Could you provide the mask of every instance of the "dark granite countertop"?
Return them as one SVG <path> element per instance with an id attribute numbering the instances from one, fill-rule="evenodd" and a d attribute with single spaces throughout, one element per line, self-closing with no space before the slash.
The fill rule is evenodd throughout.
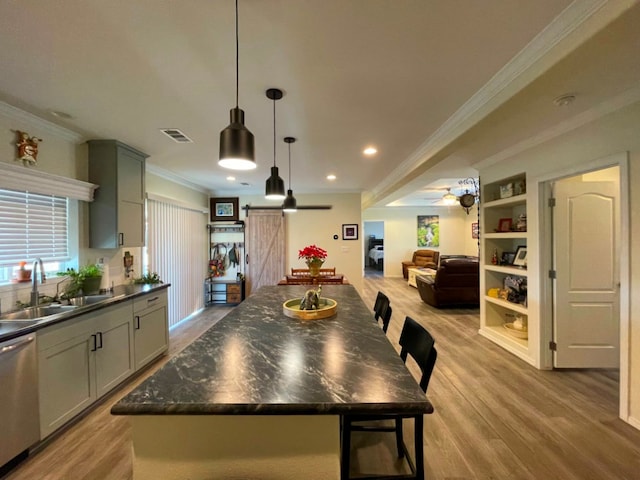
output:
<path id="1" fill-rule="evenodd" d="M 380 328 L 373 320 L 373 313 L 364 303 L 352 285 L 324 285 L 322 295 L 338 302 L 337 314 L 332 318 L 305 321 L 286 317 L 281 310 L 285 300 L 302 297 L 308 286 L 264 286 L 238 306 L 184 350 L 112 407 L 111 413 L 119 415 L 233 415 L 379 413 L 431 413 L 432 406 Z"/>
<path id="2" fill-rule="evenodd" d="M 107 293 L 111 297 L 103 301 L 79 307 L 63 313 L 48 316 L 38 320 L 0 321 L 0 341 L 9 340 L 44 328 L 62 322 L 66 321 L 89 312 L 99 310 L 108 306 L 128 300 L 155 291 L 167 288 L 171 285 L 165 282 L 164 284 L 146 285 L 139 284 L 115 286 L 112 292 Z"/>

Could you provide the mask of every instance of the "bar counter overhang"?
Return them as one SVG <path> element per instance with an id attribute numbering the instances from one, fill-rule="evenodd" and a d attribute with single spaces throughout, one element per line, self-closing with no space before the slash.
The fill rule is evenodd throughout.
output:
<path id="1" fill-rule="evenodd" d="M 283 314 L 282 305 L 286 300 L 302 297 L 308 286 L 264 286 L 112 407 L 112 414 L 132 416 L 135 480 L 157 478 L 278 478 L 339 478 L 339 415 L 345 414 L 398 413 L 431 413 L 434 409 L 374 319 L 372 313 L 351 285 L 324 285 L 322 295 L 338 302 L 337 314 L 332 318 L 306 321 L 289 318 Z"/>

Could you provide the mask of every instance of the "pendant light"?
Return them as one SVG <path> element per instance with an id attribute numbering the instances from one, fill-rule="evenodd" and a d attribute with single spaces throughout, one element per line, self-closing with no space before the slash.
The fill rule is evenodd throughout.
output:
<path id="1" fill-rule="evenodd" d="M 289 169 L 289 188 L 287 191 L 287 195 L 284 201 L 283 206 L 283 212 L 297 212 L 297 202 L 292 192 L 291 185 L 291 143 L 293 143 L 297 140 L 293 137 L 285 137 L 284 140 L 288 145 Z"/>
<path id="2" fill-rule="evenodd" d="M 279 177 L 278 167 L 276 165 L 276 115 L 275 102 L 283 97 L 283 92 L 280 90 L 275 88 L 271 88 L 266 91 L 266 96 L 273 101 L 273 153 L 274 163 L 272 168 L 271 166 L 271 175 L 266 181 L 265 194 L 265 198 L 269 200 L 285 200 L 285 193 L 284 182 L 281 177 Z"/>
<path id="3" fill-rule="evenodd" d="M 236 170 L 250 170 L 256 168 L 255 158 L 254 135 L 244 126 L 244 111 L 238 107 L 239 87 L 239 51 L 238 28 L 238 0 L 236 0 L 235 5 L 236 58 L 236 106 L 230 110 L 230 123 L 225 129 L 220 132 L 219 157 L 218 164 L 225 168 Z"/>

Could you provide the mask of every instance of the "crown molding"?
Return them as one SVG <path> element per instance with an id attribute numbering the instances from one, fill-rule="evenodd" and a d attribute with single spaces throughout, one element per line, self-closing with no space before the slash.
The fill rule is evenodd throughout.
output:
<path id="1" fill-rule="evenodd" d="M 537 35 L 517 54 L 506 64 L 479 90 L 471 97 L 448 119 L 411 155 L 382 182 L 370 191 L 366 203 L 368 204 L 385 195 L 390 189 L 415 175 L 414 171 L 432 159 L 447 146 L 537 78 L 571 51 L 607 25 L 611 21 L 633 5 L 634 0 L 575 0 Z"/>
<path id="2" fill-rule="evenodd" d="M 62 127 L 42 118 L 20 109 L 4 102 L 0 101 L 0 113 L 6 117 L 11 119 L 16 120 L 32 125 L 40 130 L 45 131 L 59 138 L 78 144 L 85 141 L 85 137 L 77 133 L 66 128 Z"/>
<path id="3" fill-rule="evenodd" d="M 559 137 L 621 109 L 640 101 L 640 85 L 627 90 L 621 94 L 605 101 L 575 116 L 536 134 L 535 136 L 530 137 L 495 154 L 474 164 L 473 167 L 478 170 L 486 168 L 506 160 L 553 139 Z"/>
<path id="4" fill-rule="evenodd" d="M 152 164 L 147 161 L 146 164 L 146 171 L 147 171 L 165 179 L 192 189 L 199 192 L 204 194 L 211 195 L 211 190 L 203 187 L 192 182 L 165 169 Z"/>

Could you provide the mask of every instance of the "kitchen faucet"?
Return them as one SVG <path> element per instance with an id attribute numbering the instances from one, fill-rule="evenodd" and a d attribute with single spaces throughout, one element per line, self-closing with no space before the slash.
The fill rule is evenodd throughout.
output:
<path id="1" fill-rule="evenodd" d="M 39 263 L 40 268 L 41 282 L 42 284 L 46 283 L 46 278 L 43 265 L 41 258 L 37 258 L 33 263 L 32 272 L 32 285 L 31 298 L 30 305 L 34 307 L 38 306 L 39 302 L 38 286 L 37 277 L 37 268 Z"/>

